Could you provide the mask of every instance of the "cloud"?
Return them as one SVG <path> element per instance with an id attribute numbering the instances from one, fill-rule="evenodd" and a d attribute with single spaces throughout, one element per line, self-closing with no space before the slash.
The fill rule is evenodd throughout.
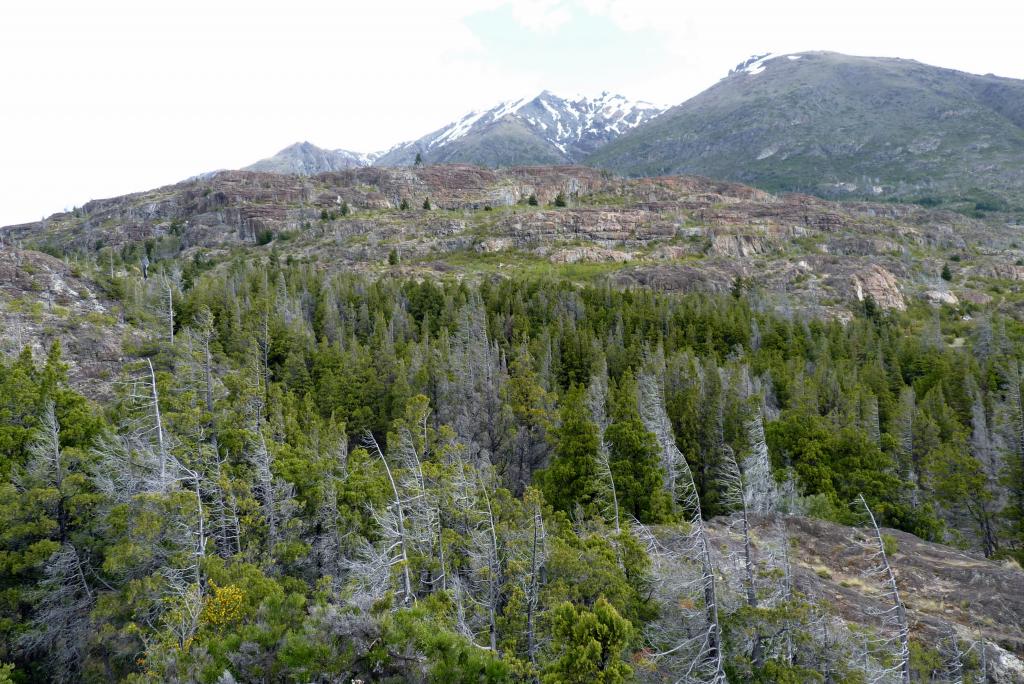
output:
<path id="1" fill-rule="evenodd" d="M 515 0 L 507 3 L 515 20 L 523 26 L 533 31 L 553 33 L 572 19 L 572 13 L 568 4 L 559 0 Z"/>

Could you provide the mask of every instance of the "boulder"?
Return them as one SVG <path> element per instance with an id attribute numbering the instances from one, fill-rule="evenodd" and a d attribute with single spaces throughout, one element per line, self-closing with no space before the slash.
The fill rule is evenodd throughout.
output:
<path id="1" fill-rule="evenodd" d="M 869 295 L 879 307 L 901 311 L 906 310 L 906 302 L 899 282 L 893 274 L 886 269 L 876 264 L 873 264 L 853 275 L 852 279 L 855 297 L 859 301 L 864 301 Z"/>

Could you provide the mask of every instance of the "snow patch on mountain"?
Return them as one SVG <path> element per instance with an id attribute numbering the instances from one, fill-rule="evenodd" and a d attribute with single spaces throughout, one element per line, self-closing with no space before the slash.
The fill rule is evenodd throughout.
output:
<path id="1" fill-rule="evenodd" d="M 738 74 L 745 74 L 751 76 L 755 76 L 764 72 L 769 61 L 785 57 L 790 61 L 795 61 L 801 59 L 801 55 L 797 54 L 777 54 L 771 52 L 753 55 L 739 64 L 730 71 L 728 76 L 732 76 Z"/>

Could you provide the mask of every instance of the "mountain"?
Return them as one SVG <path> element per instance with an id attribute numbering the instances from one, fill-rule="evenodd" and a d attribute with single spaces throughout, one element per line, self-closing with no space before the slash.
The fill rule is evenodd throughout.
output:
<path id="1" fill-rule="evenodd" d="M 493 167 L 519 165 L 576 163 L 624 133 L 653 119 L 664 110 L 650 103 L 634 101 L 606 92 L 594 98 L 578 96 L 563 97 L 545 90 L 535 97 L 505 102 L 488 110 L 471 112 L 458 120 L 417 140 L 401 144 L 381 156 L 375 163 L 384 166 L 412 165 L 418 152 L 426 163 L 470 163 Z"/>
<path id="2" fill-rule="evenodd" d="M 915 201 L 927 204 L 954 202 L 978 211 L 1024 207 L 1024 81 L 987 75 L 981 76 L 900 59 L 849 56 L 825 51 L 774 56 L 763 55 L 744 62 L 711 88 L 612 141 L 587 158 L 587 163 L 632 176 L 693 173 L 744 182 L 772 191 L 803 191 L 834 198 L 867 197 Z"/>
<path id="3" fill-rule="evenodd" d="M 243 170 L 269 173 L 307 175 L 314 175 L 318 173 L 330 172 L 370 165 L 377 155 L 358 153 L 340 149 L 336 150 L 323 149 L 308 142 L 294 143 L 270 157 L 266 158 L 247 166 Z"/>

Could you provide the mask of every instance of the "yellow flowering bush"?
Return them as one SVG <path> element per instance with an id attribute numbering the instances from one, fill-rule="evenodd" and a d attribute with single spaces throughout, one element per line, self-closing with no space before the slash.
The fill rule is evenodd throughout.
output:
<path id="1" fill-rule="evenodd" d="M 207 596 L 200 620 L 204 623 L 217 627 L 232 623 L 240 618 L 243 610 L 246 598 L 245 591 L 236 585 L 218 586 L 211 581 L 212 594 Z"/>

